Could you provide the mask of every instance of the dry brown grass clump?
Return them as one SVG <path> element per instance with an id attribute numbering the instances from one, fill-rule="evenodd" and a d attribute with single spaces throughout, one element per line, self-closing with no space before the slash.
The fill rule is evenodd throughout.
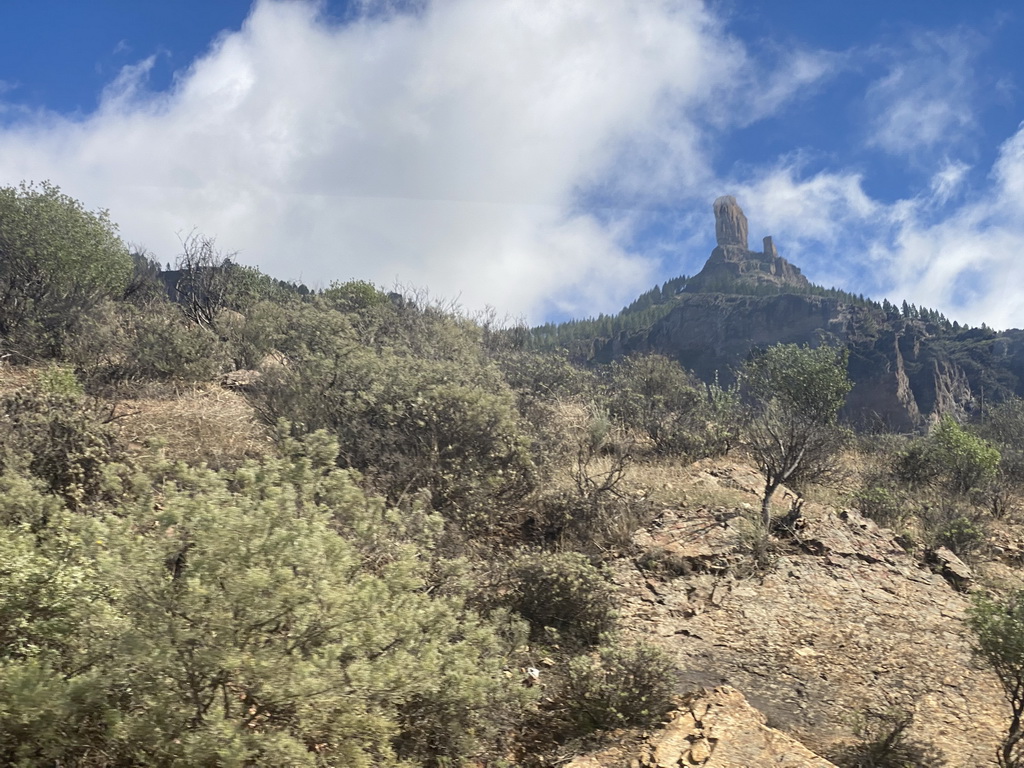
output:
<path id="1" fill-rule="evenodd" d="M 214 468 L 237 465 L 246 459 L 263 457 L 273 450 L 273 442 L 266 427 L 260 423 L 252 407 L 242 395 L 211 384 L 197 386 L 156 397 L 139 397 L 123 401 L 118 404 L 115 422 L 120 438 L 131 448 L 141 449 L 155 441 L 160 443 L 167 459 L 195 464 L 203 462 Z"/>
<path id="2" fill-rule="evenodd" d="M 41 367 L 11 365 L 5 361 L 0 361 L 0 397 L 16 390 L 30 386 L 36 381 Z"/>

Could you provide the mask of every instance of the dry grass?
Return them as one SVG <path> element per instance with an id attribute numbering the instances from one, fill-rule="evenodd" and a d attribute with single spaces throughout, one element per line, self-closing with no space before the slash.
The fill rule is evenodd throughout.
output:
<path id="1" fill-rule="evenodd" d="M 36 366 L 20 366 L 12 365 L 6 362 L 0 362 L 0 395 L 4 395 L 21 388 L 29 386 L 34 383 L 42 367 Z"/>
<path id="2" fill-rule="evenodd" d="M 253 409 L 242 395 L 214 385 L 202 385 L 156 397 L 139 397 L 122 401 L 118 405 L 114 424 L 121 439 L 131 448 L 140 449 L 155 441 L 159 443 L 168 459 L 196 463 L 204 462 L 214 468 L 236 465 L 246 459 L 264 456 L 272 450 L 272 441 L 265 426 L 259 422 Z"/>

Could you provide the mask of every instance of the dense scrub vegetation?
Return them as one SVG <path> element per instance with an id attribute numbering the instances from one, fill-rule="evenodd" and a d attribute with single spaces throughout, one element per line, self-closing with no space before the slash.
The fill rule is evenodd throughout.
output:
<path id="1" fill-rule="evenodd" d="M 0 585 L 0 764 L 16 766 L 449 766 L 476 759 L 495 765 L 528 765 L 556 745 L 602 728 L 655 724 L 672 705 L 677 673 L 662 652 L 619 636 L 615 595 L 605 564 L 656 511 L 623 480 L 639 463 L 687 462 L 745 449 L 765 473 L 766 490 L 786 481 L 805 493 L 850 437 L 835 420 L 846 389 L 845 359 L 829 348 L 780 347 L 751 360 L 734 389 L 703 382 L 664 356 L 640 355 L 600 369 L 576 366 L 564 350 L 538 348 L 536 333 L 474 320 L 444 304 L 351 281 L 310 293 L 235 264 L 201 234 L 185 239 L 176 270 L 164 271 L 149 254 L 128 252 L 108 219 L 47 186 L 0 189 Z M 943 421 L 927 438 L 877 438 L 863 453 L 876 461 L 849 502 L 925 546 L 946 545 L 966 557 L 984 546 L 986 527 L 1006 514 L 1007 493 L 1024 479 L 1024 405 L 1009 401 L 992 406 L 980 427 Z M 270 437 L 263 452 L 209 463 L 170 460 L 159 439 L 126 443 L 115 426 L 133 404 L 192 385 L 221 382 L 242 392 Z M 639 299 L 624 315 L 642 323 L 669 306 L 683 278 Z M 811 430 L 781 458 L 771 454 L 772 436 Z"/>
<path id="2" fill-rule="evenodd" d="M 423 297 L 389 294 L 355 281 L 312 293 L 236 265 L 201 234 L 185 238 L 175 271 L 164 271 L 148 253 L 129 253 L 105 213 L 91 213 L 50 185 L 1 190 L 0 199 L 0 285 L 5 293 L 0 328 L 0 355 L 23 386 L 3 385 L 0 408 L 0 763 L 13 766 L 256 765 L 452 765 L 478 754 L 500 763 L 603 726 L 655 722 L 670 705 L 674 685 L 671 664 L 654 648 L 617 643 L 613 590 L 594 555 L 611 534 L 596 532 L 632 504 L 614 489 L 624 466 L 645 451 L 724 450 L 712 437 L 725 428 L 691 416 L 695 408 L 720 413 L 704 386 L 688 379 L 688 393 L 642 417 L 613 392 L 643 386 L 639 372 L 619 370 L 608 376 L 577 368 L 557 353 L 528 352 L 511 331 L 487 327 Z M 136 400 L 236 373 L 273 441 L 264 455 L 210 466 L 169 461 L 159 443 L 124 445 L 115 426 Z M 523 672 L 546 660 L 543 699 Z M 664 394 L 686 375 L 669 361 L 656 361 L 669 375 Z M 617 468 L 604 466 L 611 444 L 619 445 Z M 539 488 L 562 477 L 565 492 Z M 573 519 L 583 509 L 595 530 Z"/>
<path id="3" fill-rule="evenodd" d="M 597 339 L 611 338 L 624 334 L 628 335 L 648 328 L 665 316 L 676 306 L 680 295 L 685 293 L 689 277 L 683 275 L 655 286 L 642 294 L 615 315 L 599 314 L 596 318 L 574 319 L 558 323 L 549 322 L 530 329 L 525 341 L 533 348 L 542 349 L 565 348 L 575 350 Z M 741 284 L 730 282 L 719 285 L 705 284 L 700 291 L 707 293 L 719 291 L 734 294 L 757 296 L 771 296 L 786 292 L 834 299 L 851 305 L 876 310 L 879 317 L 892 322 L 903 320 L 920 321 L 951 337 L 969 328 L 950 321 L 939 311 L 903 302 L 900 308 L 886 300 L 880 302 L 833 287 L 827 288 L 812 284 L 805 286 L 784 286 Z"/>

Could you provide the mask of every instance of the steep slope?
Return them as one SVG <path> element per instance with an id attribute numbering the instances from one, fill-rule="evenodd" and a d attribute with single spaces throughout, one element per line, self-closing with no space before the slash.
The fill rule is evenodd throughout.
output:
<path id="1" fill-rule="evenodd" d="M 754 509 L 761 476 L 741 463 L 703 461 L 688 469 L 681 483 L 695 502 L 665 510 L 655 524 L 635 534 L 638 556 L 618 560 L 614 571 L 623 596 L 623 621 L 631 632 L 658 640 L 684 668 L 683 690 L 731 685 L 767 717 L 767 723 L 799 741 L 819 755 L 830 754 L 852 738 L 852 725 L 860 712 L 898 707 L 915 713 L 911 739 L 950 767 L 994 765 L 996 739 L 1005 727 L 1003 695 L 993 675 L 973 662 L 962 616 L 969 603 L 970 573 L 953 558 L 940 557 L 932 568 L 900 546 L 890 533 L 852 511 L 809 504 L 793 523 L 794 533 L 758 572 L 751 569 L 751 541 L 740 496 Z M 720 505 L 714 500 L 723 496 L 732 503 Z M 748 739 L 749 730 L 732 738 Z"/>

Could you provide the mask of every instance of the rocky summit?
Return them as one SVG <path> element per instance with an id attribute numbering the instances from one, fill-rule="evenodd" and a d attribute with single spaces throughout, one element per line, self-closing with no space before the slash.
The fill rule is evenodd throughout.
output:
<path id="1" fill-rule="evenodd" d="M 745 215 L 733 196 L 724 196 L 717 199 L 713 206 L 717 245 L 701 272 L 688 282 L 686 288 L 687 292 L 706 292 L 741 287 L 752 289 L 765 288 L 807 290 L 812 286 L 797 268 L 779 256 L 778 251 L 770 235 L 763 238 L 763 250 L 759 253 L 748 249 L 748 223 Z"/>

